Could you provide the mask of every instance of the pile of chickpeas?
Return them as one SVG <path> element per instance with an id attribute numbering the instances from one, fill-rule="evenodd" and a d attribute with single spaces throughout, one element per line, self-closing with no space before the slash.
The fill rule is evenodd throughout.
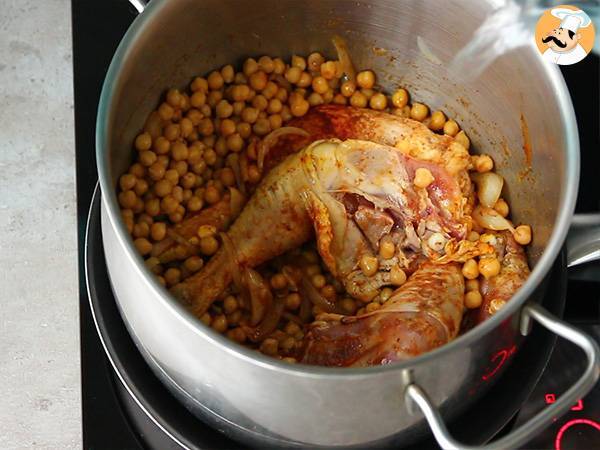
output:
<path id="1" fill-rule="evenodd" d="M 170 288 L 200 270 L 222 244 L 216 228 L 206 225 L 199 227 L 192 243 L 200 249 L 198 255 L 183 251 L 175 260 L 163 261 L 158 250 L 169 229 L 206 208 L 228 198 L 230 189 L 240 188 L 242 182 L 250 194 L 263 175 L 257 165 L 257 142 L 293 118 L 305 115 L 311 107 L 331 103 L 385 111 L 422 122 L 435 132 L 451 136 L 468 150 L 471 141 L 455 120 L 449 118 L 441 111 L 431 111 L 423 103 L 411 102 L 407 89 L 399 88 L 389 96 L 378 89 L 375 73 L 370 70 L 358 71 L 355 82 L 345 79 L 340 63 L 315 52 L 306 57 L 294 55 L 289 62 L 268 56 L 247 59 L 239 72 L 231 64 L 194 79 L 185 90 L 169 89 L 158 107 L 149 116 L 142 132 L 136 137 L 134 162 L 120 178 L 118 198 L 124 222 L 147 266 L 164 286 Z M 249 307 L 240 294 L 231 289 L 200 318 L 204 323 L 235 341 L 257 349 L 265 354 L 294 363 L 293 355 L 304 335 L 304 323 L 298 320 L 298 312 L 303 300 L 283 273 L 268 265 L 259 271 L 269 283 L 274 295 L 285 302 L 285 312 L 276 330 L 259 342 L 251 342 L 245 330 L 249 320 Z M 378 309 L 389 299 L 394 289 L 406 281 L 407 275 L 398 264 L 390 269 L 390 286 L 382 288 L 372 300 L 364 302 L 349 297 L 339 282 L 328 273 L 313 245 L 309 244 L 300 249 L 304 263 L 298 267 L 323 297 L 336 304 L 344 314 L 357 315 Z M 463 267 L 467 288 L 465 307 L 474 309 L 482 303 L 478 280 L 496 275 L 501 268 L 498 259 L 494 256 L 467 261 Z M 378 257 L 366 256 L 360 260 L 360 268 L 368 276 L 375 274 L 381 262 L 394 256 L 396 248 L 392 238 L 387 236 L 381 240 Z M 472 156 L 473 171 L 484 172 L 493 170 L 493 161 L 488 155 Z M 517 242 L 526 245 L 531 239 L 531 229 L 517 227 Z M 416 172 L 415 185 L 425 187 L 432 181 L 431 174 Z M 494 238 L 480 229 L 472 229 L 469 240 L 484 240 Z M 505 218 L 509 212 L 508 204 L 501 198 L 494 208 Z M 433 234 L 427 242 L 433 249 L 440 249 L 439 237 Z M 308 323 L 323 312 L 319 306 L 312 306 Z"/>

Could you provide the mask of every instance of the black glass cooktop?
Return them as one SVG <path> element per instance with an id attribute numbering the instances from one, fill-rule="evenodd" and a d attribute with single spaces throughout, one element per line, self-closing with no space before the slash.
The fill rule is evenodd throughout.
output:
<path id="1" fill-rule="evenodd" d="M 84 449 L 135 449 L 150 448 L 148 431 L 140 429 L 131 415 L 135 408 L 119 399 L 118 383 L 106 358 L 93 323 L 85 285 L 83 251 L 86 221 L 97 178 L 96 174 L 94 138 L 96 112 L 103 80 L 113 54 L 122 36 L 135 16 L 135 9 L 125 0 L 73 0 L 72 5 L 78 205 L 81 343 L 83 420 Z M 562 68 L 569 87 L 577 115 L 582 151 L 582 178 L 577 205 L 578 212 L 600 212 L 600 158 L 598 92 L 599 69 L 598 57 L 590 57 L 578 64 Z M 531 441 L 525 448 L 587 449 L 600 446 L 600 389 L 598 385 L 587 397 L 574 404 L 570 412 L 557 420 L 543 433 Z M 525 420 L 545 405 L 552 403 L 563 390 L 581 373 L 582 357 L 568 344 L 559 342 L 545 372 L 530 398 L 523 406 L 515 422 Z M 569 281 L 565 317 L 600 340 L 600 271 L 587 271 L 586 280 Z M 230 441 L 222 441 L 208 439 L 207 448 L 231 448 L 234 444 Z M 159 448 L 181 448 L 172 442 Z M 490 413 L 494 412 L 494 405 L 490 405 Z"/>

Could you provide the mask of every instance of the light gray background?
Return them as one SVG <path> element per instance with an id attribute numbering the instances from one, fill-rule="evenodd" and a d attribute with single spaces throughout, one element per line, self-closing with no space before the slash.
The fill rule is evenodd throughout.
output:
<path id="1" fill-rule="evenodd" d="M 0 353 L 0 449 L 30 448 L 59 449 L 81 448 L 81 427 L 75 184 L 70 0 L 0 0 Z"/>

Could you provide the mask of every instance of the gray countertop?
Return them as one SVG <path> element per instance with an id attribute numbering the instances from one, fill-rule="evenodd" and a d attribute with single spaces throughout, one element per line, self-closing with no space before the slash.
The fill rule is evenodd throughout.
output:
<path id="1" fill-rule="evenodd" d="M 0 0 L 0 123 L 0 298 L 0 449 L 35 448 L 54 449 L 81 448 L 81 418 L 78 307 L 74 137 L 70 0 Z"/>

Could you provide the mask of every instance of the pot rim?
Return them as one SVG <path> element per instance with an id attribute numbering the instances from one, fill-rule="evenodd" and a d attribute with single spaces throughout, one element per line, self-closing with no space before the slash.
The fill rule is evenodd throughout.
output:
<path id="1" fill-rule="evenodd" d="M 548 244 L 526 282 L 506 305 L 494 316 L 445 345 L 419 356 L 393 364 L 358 368 L 327 367 L 285 363 L 235 343 L 204 324 L 177 302 L 146 268 L 143 259 L 137 252 L 121 218 L 116 194 L 110 180 L 108 153 L 106 149 L 110 140 L 107 125 L 113 107 L 113 96 L 121 69 L 131 52 L 138 38 L 144 31 L 146 24 L 156 17 L 167 2 L 159 0 L 153 0 L 133 22 L 122 39 L 112 59 L 103 84 L 98 109 L 96 124 L 96 158 L 102 195 L 102 208 L 108 216 L 119 243 L 125 250 L 129 262 L 153 291 L 157 292 L 159 300 L 165 308 L 178 317 L 181 322 L 193 332 L 210 341 L 224 351 L 249 363 L 274 371 L 314 378 L 336 378 L 363 377 L 395 371 L 399 371 L 428 362 L 474 342 L 498 326 L 502 322 L 517 312 L 541 282 L 550 269 L 562 246 L 567 234 L 574 210 L 577 196 L 580 165 L 579 140 L 574 111 L 568 90 L 558 67 L 547 63 L 542 64 L 543 70 L 554 88 L 560 111 L 561 122 L 564 128 L 566 157 L 564 170 L 565 184 L 559 203 L 558 212 Z M 541 60 L 541 55 L 537 54 L 537 58 Z"/>

